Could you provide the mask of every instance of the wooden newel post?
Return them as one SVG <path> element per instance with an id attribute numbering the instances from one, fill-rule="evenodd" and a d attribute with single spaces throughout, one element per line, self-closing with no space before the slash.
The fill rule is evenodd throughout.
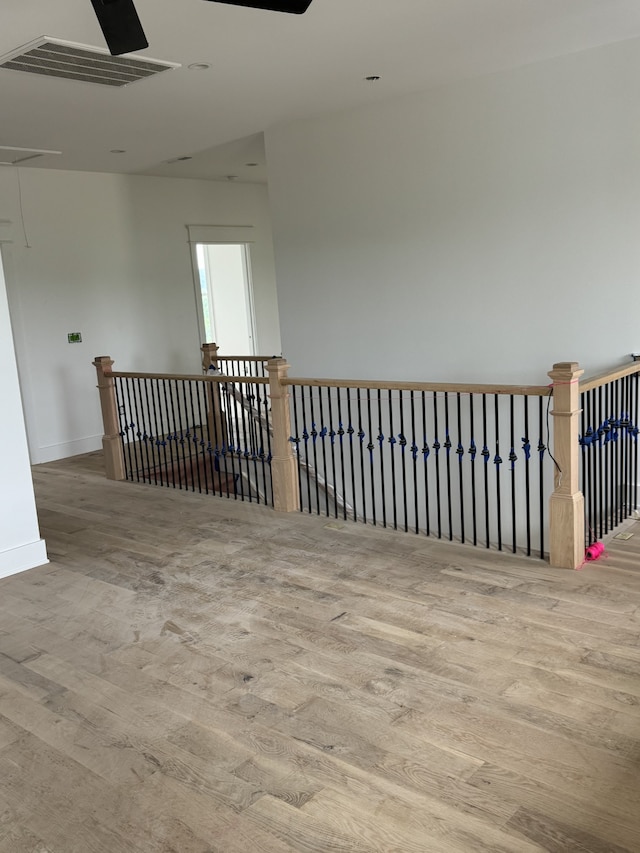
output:
<path id="1" fill-rule="evenodd" d="M 202 369 L 205 374 L 209 373 L 210 365 L 214 368 L 213 372 L 218 372 L 218 352 L 219 348 L 216 343 L 205 343 L 201 345 L 202 359 Z"/>
<path id="2" fill-rule="evenodd" d="M 210 440 L 217 450 L 224 450 L 227 445 L 227 435 L 226 422 L 223 411 L 222 402 L 221 387 L 219 383 L 211 383 L 207 391 L 207 417 Z M 201 346 L 202 358 L 202 368 L 205 375 L 219 375 L 218 353 L 219 348 L 216 343 L 206 343 Z"/>
<path id="3" fill-rule="evenodd" d="M 296 462 L 291 441 L 291 425 L 288 387 L 282 384 L 290 366 L 283 358 L 273 358 L 268 360 L 267 365 L 269 380 L 269 393 L 271 404 L 271 420 L 273 431 L 271 468 L 274 503 L 274 510 L 289 512 L 300 510 L 300 498 Z"/>
<path id="4" fill-rule="evenodd" d="M 584 372 L 576 362 L 556 363 L 548 375 L 553 381 L 553 403 L 554 431 L 553 452 L 558 468 L 555 472 L 555 488 L 550 500 L 550 563 L 552 567 L 575 569 L 582 565 L 585 551 L 584 498 L 579 487 L 579 380 Z"/>
<path id="5" fill-rule="evenodd" d="M 104 434 L 102 440 L 104 455 L 106 478 L 114 480 L 124 480 L 126 476 L 120 431 L 119 418 L 115 390 L 115 381 L 111 374 L 113 361 L 109 356 L 98 356 L 92 363 L 96 368 L 103 422 Z"/>

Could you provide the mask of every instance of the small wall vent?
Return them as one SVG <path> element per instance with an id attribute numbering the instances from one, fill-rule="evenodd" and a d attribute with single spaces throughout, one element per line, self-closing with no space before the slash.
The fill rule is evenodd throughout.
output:
<path id="1" fill-rule="evenodd" d="M 42 36 L 34 41 L 0 57 L 0 69 L 5 69 L 110 86 L 121 87 L 157 74 L 161 72 L 178 68 L 180 64 L 165 62 L 147 58 L 141 59 L 130 55 L 122 56 L 113 56 L 99 48 Z"/>

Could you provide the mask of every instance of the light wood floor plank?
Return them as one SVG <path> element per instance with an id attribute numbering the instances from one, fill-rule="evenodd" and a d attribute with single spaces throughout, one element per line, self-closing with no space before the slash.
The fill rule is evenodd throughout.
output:
<path id="1" fill-rule="evenodd" d="M 99 453 L 34 468 L 40 522 L 53 562 L 0 583 L 0 853 L 536 853 L 638 853 L 640 842 L 640 522 L 627 524 L 632 539 L 608 541 L 604 558 L 575 572 L 554 571 L 543 561 L 298 513 L 277 515 L 270 508 L 167 489 L 104 480 Z"/>

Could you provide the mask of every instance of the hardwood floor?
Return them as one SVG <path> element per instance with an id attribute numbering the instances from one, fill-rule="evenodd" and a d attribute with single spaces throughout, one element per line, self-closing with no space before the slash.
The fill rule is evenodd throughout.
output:
<path id="1" fill-rule="evenodd" d="M 412 853 L 575 851 L 640 851 L 640 523 L 631 524 L 632 539 L 608 543 L 607 557 L 576 572 L 553 571 L 544 563 L 316 517 L 276 515 L 266 507 L 102 479 L 98 453 L 35 468 L 39 515 L 52 563 L 0 582 L 0 851 L 6 853 L 282 853 L 286 851 Z"/>

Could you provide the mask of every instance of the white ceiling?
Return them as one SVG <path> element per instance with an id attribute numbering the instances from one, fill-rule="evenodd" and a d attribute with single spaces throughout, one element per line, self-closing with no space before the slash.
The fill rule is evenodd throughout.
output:
<path id="1" fill-rule="evenodd" d="M 305 16 L 290 15 L 196 0 L 134 0 L 151 47 L 137 54 L 181 64 L 181 68 L 118 89 L 0 69 L 0 145 L 60 150 L 61 156 L 44 156 L 24 166 L 192 177 L 226 181 L 228 174 L 247 181 L 266 180 L 262 131 L 275 123 L 355 106 L 622 40 L 640 36 L 640 3 L 636 0 L 314 0 Z M 43 35 L 102 48 L 105 44 L 90 0 L 0 0 L 0 56 Z M 209 71 L 188 70 L 191 63 L 211 63 Z M 191 155 L 192 160 L 166 165 L 166 160 Z M 366 75 L 381 75 L 378 83 L 364 82 Z M 126 153 L 114 154 L 110 149 L 124 149 Z"/>

